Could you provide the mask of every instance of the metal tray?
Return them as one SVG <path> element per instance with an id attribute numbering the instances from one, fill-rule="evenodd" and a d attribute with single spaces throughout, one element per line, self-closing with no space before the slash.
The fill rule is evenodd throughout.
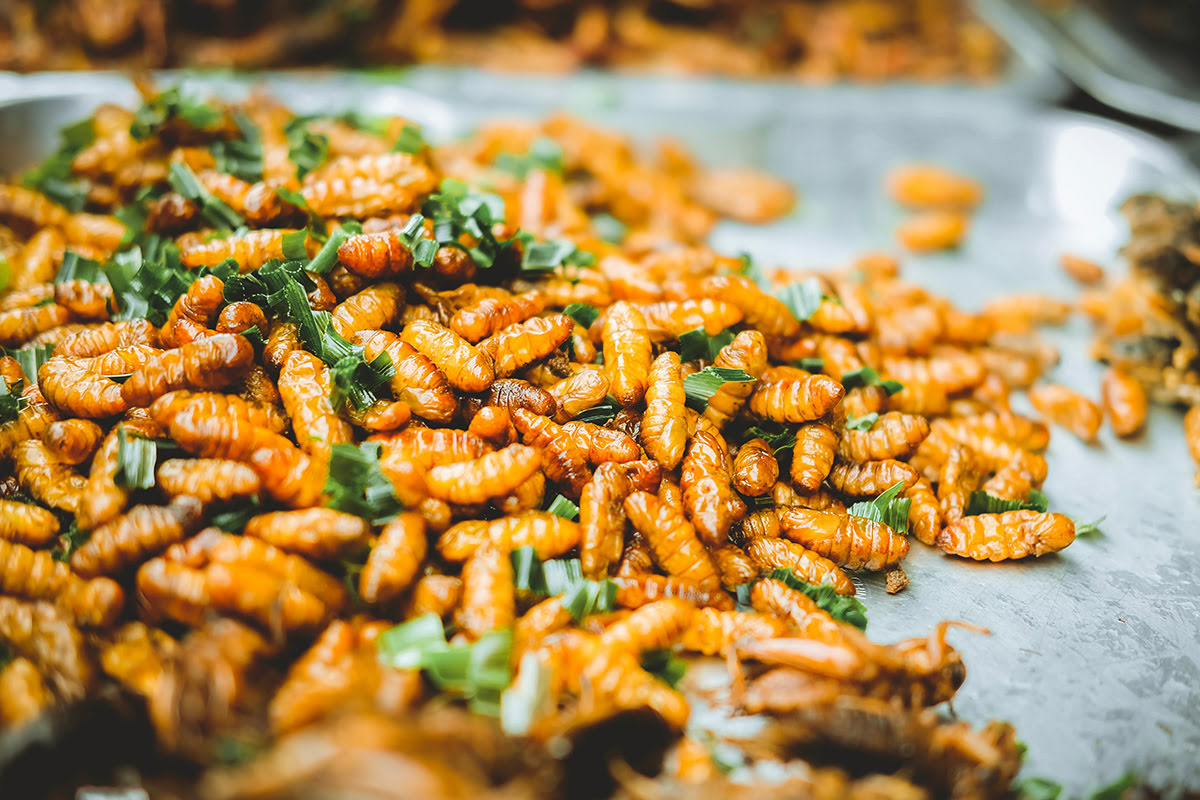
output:
<path id="1" fill-rule="evenodd" d="M 1052 12 L 1032 0 L 973 0 L 977 12 L 1018 51 L 1056 65 L 1077 84 L 1101 102 L 1130 113 L 1200 132 L 1200 63 L 1194 54 L 1152 42 L 1146 37 L 1115 23 L 1087 2 L 1076 2 L 1061 12 Z"/>
<path id="2" fill-rule="evenodd" d="M 991 565 L 965 562 L 917 545 L 905 565 L 913 584 L 899 596 L 886 596 L 878 576 L 865 580 L 872 638 L 881 641 L 925 633 L 940 619 L 962 619 L 989 627 L 994 635 L 951 634 L 968 664 L 969 677 L 953 706 L 967 720 L 1009 719 L 1029 746 L 1027 772 L 1060 780 L 1076 795 L 1133 767 L 1151 780 L 1200 783 L 1200 502 L 1176 410 L 1154 409 L 1145 436 L 1129 444 L 1105 434 L 1094 448 L 1056 430 L 1049 452 L 1051 468 L 1046 490 L 1055 508 L 1085 521 L 1107 514 L 1102 533 L 1081 539 L 1060 555 L 1023 563 Z M 796 213 L 772 226 L 720 225 L 714 243 L 727 251 L 748 250 L 760 263 L 806 267 L 837 264 L 866 249 L 892 249 L 893 229 L 902 216 L 881 189 L 888 168 L 912 160 L 934 160 L 982 179 L 989 192 L 964 246 L 954 253 L 904 259 L 906 274 L 970 309 L 997 293 L 1035 291 L 1071 297 L 1077 289 L 1056 268 L 1058 254 L 1068 250 L 1122 271 L 1114 256 L 1127 231 L 1115 208 L 1126 195 L 1143 189 L 1200 198 L 1200 178 L 1176 152 L 1151 136 L 1097 118 L 965 95 L 952 104 L 813 94 L 801 107 L 683 109 L 649 92 L 614 103 L 575 103 L 576 112 L 647 141 L 665 133 L 682 140 L 709 163 L 758 165 L 797 184 L 803 197 Z M 460 134 L 491 115 L 538 115 L 552 109 L 533 95 L 496 95 L 469 105 L 453 105 L 401 88 L 268 75 L 266 87 L 300 109 L 400 111 L 425 123 L 433 139 Z M 55 127 L 79 118 L 102 100 L 132 101 L 133 90 L 110 76 L 71 76 L 61 93 L 0 104 L 0 170 L 11 170 L 53 148 Z M 1054 378 L 1095 396 L 1101 370 L 1087 358 L 1087 325 L 1078 321 L 1051 336 L 1064 354 Z M 246 93 L 247 81 L 208 76 L 189 85 L 228 96 Z"/>

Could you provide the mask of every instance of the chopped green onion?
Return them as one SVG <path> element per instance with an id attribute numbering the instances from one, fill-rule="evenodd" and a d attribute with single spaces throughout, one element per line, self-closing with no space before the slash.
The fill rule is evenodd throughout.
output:
<path id="1" fill-rule="evenodd" d="M 779 298 L 798 320 L 803 321 L 809 319 L 818 309 L 824 296 L 822 288 L 818 279 L 814 277 L 803 281 L 790 284 L 781 289 L 778 294 Z"/>
<path id="2" fill-rule="evenodd" d="M 853 388 L 869 386 L 881 386 L 889 396 L 894 395 L 903 390 L 903 385 L 893 380 L 882 381 L 876 370 L 870 366 L 865 366 L 843 374 L 841 382 L 847 391 Z"/>
<path id="3" fill-rule="evenodd" d="M 577 622 L 592 614 L 609 612 L 616 608 L 617 585 L 610 580 L 594 581 L 585 579 L 573 585 L 563 596 L 563 605 Z"/>
<path id="4" fill-rule="evenodd" d="M 118 446 L 114 482 L 117 486 L 127 489 L 150 489 L 156 484 L 155 472 L 158 456 L 157 448 L 155 440 L 127 433 L 123 425 L 117 432 Z"/>
<path id="5" fill-rule="evenodd" d="M 183 96 L 179 87 L 173 87 L 162 92 L 142 105 L 135 113 L 134 120 L 130 128 L 130 135 L 136 140 L 145 140 L 156 134 L 168 121 L 179 118 L 195 129 L 208 129 L 220 122 L 222 115 L 219 109 L 209 104 L 191 99 Z"/>
<path id="6" fill-rule="evenodd" d="M 522 256 L 521 271 L 551 271 L 563 265 L 574 266 L 588 266 L 595 261 L 592 254 L 579 250 L 575 244 L 567 240 L 551 240 L 544 242 L 528 244 L 525 248 Z"/>
<path id="7" fill-rule="evenodd" d="M 734 338 L 733 331 L 725 330 L 712 337 L 708 336 L 704 328 L 700 327 L 685 333 L 679 336 L 680 354 L 680 360 L 684 362 L 695 360 L 704 360 L 711 361 L 715 359 L 720 350 L 732 342 Z"/>
<path id="8" fill-rule="evenodd" d="M 198 204 L 202 215 L 211 223 L 219 228 L 236 228 L 243 225 L 244 221 L 239 214 L 205 188 L 187 165 L 180 162 L 172 162 L 169 168 L 168 181 L 174 191 Z"/>
<path id="9" fill-rule="evenodd" d="M 425 230 L 424 228 L 425 218 L 422 214 L 413 214 L 399 234 L 400 241 L 411 253 L 415 264 L 427 268 L 433 265 L 439 247 L 438 241 L 424 237 Z"/>
<path id="10" fill-rule="evenodd" d="M 794 366 L 812 373 L 819 373 L 823 370 L 825 362 L 823 358 L 819 357 L 804 357 L 792 363 Z"/>
<path id="11" fill-rule="evenodd" d="M 307 270 L 314 273 L 321 274 L 327 273 L 337 264 L 338 258 L 337 253 L 339 248 L 350 236 L 360 234 L 362 230 L 361 225 L 355 221 L 346 221 L 329 235 L 323 246 L 307 265 Z M 303 258 L 307 258 L 306 252 Z"/>
<path id="12" fill-rule="evenodd" d="M 781 581 L 790 587 L 807 595 L 821 608 L 829 613 L 834 619 L 848 623 L 865 630 L 868 623 L 865 606 L 853 596 L 842 596 L 829 584 L 814 585 L 800 579 L 787 568 L 776 568 L 766 576 Z"/>
<path id="13" fill-rule="evenodd" d="M 912 500 L 898 496 L 904 491 L 904 481 L 898 481 L 873 500 L 855 503 L 847 510 L 848 514 L 872 520 L 886 525 L 899 533 L 908 533 L 908 518 Z"/>
<path id="14" fill-rule="evenodd" d="M 605 400 L 596 405 L 582 411 L 574 417 L 574 421 L 585 422 L 599 425 L 603 425 L 615 417 L 622 407 L 612 396 L 608 396 Z"/>
<path id="15" fill-rule="evenodd" d="M 599 213 L 591 217 L 592 224 L 598 238 L 607 243 L 619 246 L 623 243 L 628 233 L 628 227 L 614 216 L 606 213 Z"/>
<path id="16" fill-rule="evenodd" d="M 504 221 L 504 202 L 498 195 L 474 191 L 461 181 L 448 178 L 442 181 L 439 192 L 428 197 L 422 207 L 422 213 L 433 222 L 435 238 L 440 245 L 465 250 L 480 268 L 491 268 L 497 257 L 509 249 L 513 240 L 500 241 L 495 236 L 493 226 Z M 472 247 L 465 246 L 459 240 L 466 234 L 478 242 Z"/>
<path id="17" fill-rule="evenodd" d="M 51 356 L 54 346 L 50 344 L 38 346 L 30 346 L 14 351 L 10 355 L 17 360 L 27 381 L 31 386 L 38 383 L 38 373 L 41 367 Z"/>
<path id="18" fill-rule="evenodd" d="M 525 652 L 520 661 L 515 679 L 502 693 L 500 703 L 500 722 L 502 730 L 510 736 L 522 736 L 529 733 L 534 723 L 546 710 L 550 701 L 550 671 L 533 652 Z"/>
<path id="19" fill-rule="evenodd" d="M 547 510 L 554 515 L 570 520 L 577 520 L 579 516 L 579 507 L 569 499 L 559 494 L 549 506 Z"/>
<path id="20" fill-rule="evenodd" d="M 871 412 L 860 417 L 849 417 L 845 424 L 845 429 L 855 431 L 869 431 L 879 418 L 878 412 Z"/>
<path id="21" fill-rule="evenodd" d="M 361 517 L 376 525 L 388 522 L 403 509 L 395 494 L 393 485 L 379 467 L 379 457 L 382 447 L 379 443 L 364 442 L 358 445 L 351 443 L 341 443 L 332 445 L 325 491 L 330 495 L 326 507 Z"/>
<path id="22" fill-rule="evenodd" d="M 328 232 L 325 220 L 313 210 L 302 194 L 298 191 L 284 187 L 278 187 L 274 190 L 277 196 L 286 202 L 297 207 L 305 213 L 308 218 L 308 229 L 319 238 L 324 239 Z"/>
<path id="23" fill-rule="evenodd" d="M 964 515 L 969 516 L 984 514 L 1002 513 L 1015 510 L 1032 510 L 1043 512 L 1048 511 L 1048 500 L 1044 494 L 1037 490 L 1031 490 L 1026 501 L 1002 499 L 983 491 L 973 491 L 969 499 Z"/>
<path id="24" fill-rule="evenodd" d="M 585 329 L 589 329 L 599 316 L 600 312 L 593 306 L 583 303 L 570 303 L 563 309 L 563 313 L 573 319 Z"/>
<path id="25" fill-rule="evenodd" d="M 444 651 L 447 647 L 444 628 L 440 616 L 431 612 L 390 628 L 379 634 L 376 640 L 376 644 L 379 660 L 386 665 L 399 669 L 418 669 L 426 652 Z"/>
<path id="26" fill-rule="evenodd" d="M 751 427 L 747 428 L 742 442 L 757 438 L 766 441 L 775 454 L 792 450 L 796 441 L 795 434 L 781 423 L 763 420 Z"/>
<path id="27" fill-rule="evenodd" d="M 53 560 L 60 562 L 69 562 L 75 551 L 91 537 L 91 531 L 79 531 L 76 522 L 72 521 L 67 529 L 57 537 L 55 546 L 51 553 Z"/>
<path id="28" fill-rule="evenodd" d="M 282 239 L 282 245 L 281 249 L 285 259 L 290 260 L 308 260 L 307 243 L 309 233 L 307 229 L 301 229 L 283 234 Z"/>
<path id="29" fill-rule="evenodd" d="M 248 182 L 256 182 L 261 180 L 263 175 L 263 149 L 261 132 L 245 112 L 238 110 L 233 113 L 233 118 L 241 133 L 241 139 L 216 141 L 210 147 L 218 170 Z"/>
<path id="30" fill-rule="evenodd" d="M 0 377 L 0 424 L 16 421 L 20 412 L 27 404 L 21 393 L 25 381 L 18 380 L 11 387 Z"/>
<path id="31" fill-rule="evenodd" d="M 653 674 L 673 688 L 677 687 L 687 670 L 687 662 L 676 656 L 672 650 L 665 648 L 654 650 L 644 651 L 641 655 L 641 665 L 644 670 Z"/>
<path id="32" fill-rule="evenodd" d="M 1017 783 L 1014 787 L 1017 797 L 1021 800 L 1057 800 L 1064 788 L 1060 784 L 1044 778 L 1036 777 L 1029 777 Z"/>
<path id="33" fill-rule="evenodd" d="M 400 152 L 415 155 L 420 153 L 427 145 L 420 128 L 407 122 L 402 128 L 392 149 L 393 152 Z"/>
<path id="34" fill-rule="evenodd" d="M 307 128 L 308 120 L 304 118 L 296 118 L 287 124 L 285 130 L 288 146 L 288 158 L 296 167 L 296 178 L 302 178 L 322 165 L 327 160 L 329 149 L 329 142 L 326 136 L 314 133 Z"/>
<path id="35" fill-rule="evenodd" d="M 756 379 L 739 369 L 721 368 L 710 366 L 688 376 L 684 379 L 684 387 L 687 405 L 699 412 L 703 412 L 706 408 L 711 397 L 726 383 L 752 383 Z"/>

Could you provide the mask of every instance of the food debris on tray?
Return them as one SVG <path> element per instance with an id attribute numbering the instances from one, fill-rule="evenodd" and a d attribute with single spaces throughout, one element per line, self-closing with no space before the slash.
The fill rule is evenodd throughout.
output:
<path id="1" fill-rule="evenodd" d="M 4 473 L 0 503 L 0 715 L 10 731 L 121 696 L 142 705 L 159 752 L 200 771 L 199 796 L 229 798 L 356 788 L 383 796 L 601 796 L 655 791 L 724 793 L 734 785 L 791 796 L 1008 797 L 1023 751 L 1009 723 L 975 728 L 940 714 L 967 674 L 948 636 L 987 633 L 958 620 L 899 643 L 872 642 L 853 573 L 887 571 L 889 592 L 904 589 L 909 549 L 928 546 L 965 560 L 998 562 L 1049 555 L 1073 544 L 1077 526 L 1042 494 L 1050 429 L 1008 405 L 1055 361 L 1035 329 L 1064 321 L 1071 307 L 1036 295 L 1000 298 L 974 313 L 901 278 L 895 260 L 876 254 L 824 273 L 765 271 L 704 244 L 720 215 L 765 221 L 788 210 L 788 189 L 770 177 L 739 172 L 737 203 L 703 188 L 714 175 L 674 145 L 647 159 L 624 138 L 570 117 L 486 125 L 464 141 L 432 146 L 411 119 L 361 115 L 299 117 L 261 95 L 238 105 L 149 90 L 136 111 L 109 105 L 64 130 L 57 154 L 0 189 L 5 288 L 0 294 L 0 452 Z M 1044 408 L 1074 428 L 1076 401 L 1053 389 Z M 67 771 L 40 771 L 23 779 L 68 780 Z"/>
<path id="2" fill-rule="evenodd" d="M 486 68 L 562 72 L 589 65 L 671 73 L 793 77 L 811 81 L 852 80 L 993 80 L 1003 71 L 1008 55 L 997 37 L 971 14 L 964 0 L 670 0 L 654 3 L 613 0 L 595 3 L 530 0 L 514 4 L 417 0 L 393 3 L 364 0 L 346 3 L 177 2 L 169 0 L 10 0 L 0 14 L 0 69 L 18 70 L 186 66 L 255 68 L 301 64 L 384 65 L 423 62 L 470 64 Z"/>

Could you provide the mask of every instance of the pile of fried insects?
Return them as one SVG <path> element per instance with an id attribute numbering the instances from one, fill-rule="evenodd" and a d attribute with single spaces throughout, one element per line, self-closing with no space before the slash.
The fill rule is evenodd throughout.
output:
<path id="1" fill-rule="evenodd" d="M 1034 296 L 999 299 L 973 314 L 900 279 L 892 259 L 872 255 L 835 272 L 757 274 L 748 260 L 717 255 L 703 241 L 718 217 L 767 222 L 793 204 L 789 187 L 747 170 L 706 170 L 670 141 L 643 158 L 624 139 L 569 117 L 485 126 L 466 140 L 433 148 L 411 120 L 367 116 L 301 117 L 260 96 L 240 104 L 195 101 L 173 89 L 149 93 L 135 112 L 108 105 L 64 132 L 56 155 L 0 190 L 0 249 L 8 271 L 0 302 L 0 460 L 0 640 L 10 659 L 0 675 L 0 718 L 7 729 L 115 689 L 144 703 L 161 751 L 202 766 L 256 755 L 244 764 L 211 768 L 198 783 L 204 798 L 279 796 L 367 783 L 411 796 L 556 796 L 570 780 L 568 766 L 606 724 L 641 715 L 622 747 L 656 726 L 665 733 L 650 765 L 647 746 L 600 752 L 599 776 L 579 795 L 625 793 L 753 790 L 795 797 L 1003 797 L 1022 753 L 1006 722 L 975 729 L 932 710 L 954 696 L 966 671 L 942 624 L 926 638 L 875 644 L 849 572 L 886 570 L 889 592 L 902 590 L 909 537 L 962 558 L 995 561 L 1051 554 L 1074 541 L 1073 521 L 1045 507 L 1047 427 L 1009 410 L 1010 390 L 1030 386 L 1053 358 L 1034 338 L 1036 326 L 1065 318 L 1065 305 Z"/>
<path id="2" fill-rule="evenodd" d="M 0 18 L 0 68 L 22 71 L 112 68 L 148 69 L 174 66 L 259 68 L 286 65 L 342 64 L 393 65 L 421 62 L 468 64 L 484 68 L 562 73 L 590 65 L 671 74 L 723 74 L 750 77 L 779 76 L 807 81 L 964 80 L 979 82 L 1003 79 L 1010 59 L 998 36 L 972 15 L 967 0 L 719 0 L 515 0 L 499 3 L 470 0 L 419 0 L 265 3 L 259 0 L 7 0 Z"/>

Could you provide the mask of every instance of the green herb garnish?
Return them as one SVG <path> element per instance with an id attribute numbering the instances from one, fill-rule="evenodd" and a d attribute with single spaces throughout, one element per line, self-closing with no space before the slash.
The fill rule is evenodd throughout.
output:
<path id="1" fill-rule="evenodd" d="M 643 669 L 659 678 L 673 688 L 677 687 L 687 670 L 687 662 L 675 655 L 674 651 L 667 649 L 648 650 L 641 654 L 641 665 Z"/>
<path id="2" fill-rule="evenodd" d="M 414 155 L 418 154 L 428 146 L 419 127 L 407 122 L 402 128 L 392 148 L 392 152 L 400 152 Z"/>
<path id="3" fill-rule="evenodd" d="M 574 417 L 574 421 L 585 422 L 599 425 L 603 425 L 612 420 L 623 407 L 610 395 L 598 404 L 582 411 Z"/>
<path id="4" fill-rule="evenodd" d="M 826 611 L 836 620 L 848 623 L 865 630 L 868 623 L 865 606 L 856 597 L 839 595 L 832 586 L 825 584 L 817 586 L 799 579 L 788 568 L 777 568 L 770 572 L 767 577 L 782 581 L 790 587 L 807 595 L 815 602 L 818 607 Z"/>
<path id="5" fill-rule="evenodd" d="M 560 494 L 551 502 L 547 509 L 550 513 L 568 520 L 577 520 L 579 516 L 579 507 L 572 501 Z"/>
<path id="6" fill-rule="evenodd" d="M 818 309 L 824 296 L 822 286 L 816 277 L 787 285 L 778 292 L 778 297 L 800 322 L 809 319 Z"/>
<path id="7" fill-rule="evenodd" d="M 494 166 L 498 169 L 512 175 L 520 180 L 524 180 L 530 172 L 537 170 L 561 173 L 563 169 L 563 151 L 560 145 L 552 139 L 543 137 L 534 141 L 526 155 L 517 155 L 509 153 L 499 153 L 495 159 Z"/>
<path id="8" fill-rule="evenodd" d="M 180 162 L 173 162 L 169 168 L 168 180 L 173 190 L 198 205 L 202 216 L 218 228 L 228 228 L 233 229 L 243 225 L 244 221 L 238 213 L 206 189 L 187 165 Z"/>
<path id="9" fill-rule="evenodd" d="M 905 488 L 903 481 L 899 481 L 871 501 L 864 501 L 853 504 L 847 511 L 848 514 L 883 523 L 899 533 L 908 533 L 908 518 L 912 499 L 899 497 Z"/>
<path id="10" fill-rule="evenodd" d="M 573 319 L 585 329 L 589 329 L 599 316 L 600 312 L 593 306 L 583 303 L 570 303 L 563 309 L 563 313 Z"/>
<path id="11" fill-rule="evenodd" d="M 720 350 L 732 342 L 734 338 L 734 333 L 728 329 L 714 336 L 708 336 L 703 327 L 686 332 L 679 336 L 680 360 L 684 362 L 695 360 L 704 360 L 711 361 L 715 359 Z"/>
<path id="12" fill-rule="evenodd" d="M 382 447 L 379 443 L 364 442 L 360 444 L 342 443 L 332 445 L 325 491 L 329 496 L 326 507 L 361 517 L 376 525 L 386 523 L 396 516 L 403 508 L 396 496 L 391 481 L 380 469 L 379 458 Z"/>
<path id="13" fill-rule="evenodd" d="M 298 117 L 287 124 L 285 130 L 288 146 L 288 158 L 296 166 L 297 178 L 302 178 L 322 165 L 328 159 L 329 143 L 327 137 L 310 131 L 308 127 L 308 119 Z"/>
<path id="14" fill-rule="evenodd" d="M 855 431 L 869 431 L 878 419 L 880 415 L 876 412 L 871 412 L 860 417 L 849 417 L 845 424 L 845 429 Z"/>
<path id="15" fill-rule="evenodd" d="M 1032 510 L 1046 513 L 1048 509 L 1048 500 L 1044 494 L 1037 490 L 1031 490 L 1026 501 L 1002 499 L 983 491 L 973 491 L 969 499 L 964 515 L 968 516 L 1001 513 L 1017 510 Z"/>
<path id="16" fill-rule="evenodd" d="M 179 87 L 173 87 L 162 92 L 142 105 L 135 113 L 135 117 L 130 129 L 130 135 L 136 140 L 145 140 L 158 133 L 165 124 L 174 119 L 180 119 L 193 128 L 202 130 L 214 127 L 221 121 L 222 115 L 220 110 L 212 105 L 183 96 Z"/>
<path id="17" fill-rule="evenodd" d="M 232 140 L 214 142 L 209 148 L 216 161 L 216 166 L 219 171 L 233 175 L 242 180 L 253 183 L 261 180 L 263 175 L 263 151 L 261 131 L 245 113 L 239 110 L 234 112 L 233 119 L 241 134 L 241 138 Z"/>
<path id="18" fill-rule="evenodd" d="M 873 367 L 865 366 L 842 375 L 841 382 L 847 391 L 853 388 L 869 386 L 881 386 L 889 396 L 894 395 L 903 390 L 903 385 L 896 381 L 891 380 L 883 381 Z"/>
<path id="19" fill-rule="evenodd" d="M 28 384 L 33 385 L 38 383 L 38 373 L 41 367 L 51 356 L 54 346 L 50 344 L 36 346 L 30 346 L 11 352 L 10 355 L 17 360 Z"/>
<path id="20" fill-rule="evenodd" d="M 710 366 L 688 376 L 684 379 L 684 388 L 688 407 L 702 413 L 706 408 L 711 397 L 726 383 L 752 383 L 756 379 L 739 369 L 721 368 Z"/>

